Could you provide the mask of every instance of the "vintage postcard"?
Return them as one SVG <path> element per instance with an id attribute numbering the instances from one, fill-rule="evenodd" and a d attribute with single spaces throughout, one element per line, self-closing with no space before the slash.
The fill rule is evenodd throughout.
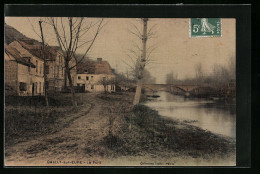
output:
<path id="1" fill-rule="evenodd" d="M 100 18 L 78 17 L 5 17 L 5 51 L 4 55 L 5 69 L 4 166 L 11 166 L 168 166 L 236 166 L 236 18 Z"/>

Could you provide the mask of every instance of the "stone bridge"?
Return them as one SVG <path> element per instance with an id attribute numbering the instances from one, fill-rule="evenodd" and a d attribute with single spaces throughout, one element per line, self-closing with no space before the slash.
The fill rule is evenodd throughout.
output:
<path id="1" fill-rule="evenodd" d="M 190 93 L 194 94 L 211 93 L 217 90 L 216 89 L 216 88 L 212 86 L 206 85 L 188 84 L 143 84 L 142 88 L 146 90 L 149 90 L 153 92 L 158 91 L 165 91 L 178 93 L 188 95 L 190 95 Z"/>
<path id="2" fill-rule="evenodd" d="M 184 92 L 188 92 L 204 87 L 213 88 L 215 87 L 201 85 L 191 84 L 184 84 L 186 85 L 182 84 L 144 84 L 143 83 L 142 88 L 145 89 L 153 91 L 171 91 L 176 90 Z"/>

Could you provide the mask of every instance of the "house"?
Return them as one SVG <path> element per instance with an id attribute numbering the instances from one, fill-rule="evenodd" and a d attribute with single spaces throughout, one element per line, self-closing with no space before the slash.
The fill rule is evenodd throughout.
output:
<path id="1" fill-rule="evenodd" d="M 61 91 L 63 88 L 65 84 L 65 67 L 64 58 L 62 53 L 58 48 L 49 46 L 45 48 L 46 64 L 47 86 L 49 92 L 52 92 Z"/>
<path id="2" fill-rule="evenodd" d="M 5 85 L 5 89 L 6 95 L 12 94 L 22 96 L 27 96 L 44 95 L 44 90 L 43 85 L 44 87 L 43 68 L 43 60 L 25 53 L 26 52 L 21 52 L 17 49 L 16 48 L 9 45 L 5 44 Z"/>
<path id="3" fill-rule="evenodd" d="M 69 84 L 65 82 L 68 81 L 65 77 L 66 77 L 65 70 L 65 65 L 64 58 L 62 52 L 59 48 L 60 47 L 52 46 L 46 46 L 45 48 L 44 55 L 46 59 L 46 70 L 47 80 L 46 85 L 49 92 L 53 92 L 60 91 L 63 89 L 65 85 L 69 86 Z M 42 49 L 42 44 L 39 42 L 35 40 L 31 39 L 23 39 L 19 40 L 16 40 L 9 44 L 16 48 L 25 54 L 27 54 L 33 57 L 36 57 L 42 60 L 43 60 Z M 72 80 L 75 87 L 76 83 L 76 67 L 71 70 L 71 72 Z M 76 64 L 72 61 L 71 60 L 70 64 Z"/>
<path id="4" fill-rule="evenodd" d="M 112 70 L 108 62 L 106 61 L 102 61 L 102 58 L 97 58 L 97 61 L 89 60 L 78 65 L 77 68 L 77 85 L 78 87 L 82 86 L 85 91 L 94 92 L 100 92 L 105 91 L 110 92 L 115 91 L 115 86 L 114 79 L 115 81 L 115 76 L 112 72 Z"/>

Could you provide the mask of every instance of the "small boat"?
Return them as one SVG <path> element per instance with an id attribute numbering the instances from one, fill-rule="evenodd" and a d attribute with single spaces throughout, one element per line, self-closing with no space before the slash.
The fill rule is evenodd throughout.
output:
<path id="1" fill-rule="evenodd" d="M 151 96 L 154 98 L 156 98 L 161 97 L 155 93 L 157 93 L 157 91 L 153 91 L 153 95 Z"/>
<path id="2" fill-rule="evenodd" d="M 157 98 L 161 96 L 158 95 L 152 95 L 153 98 Z"/>

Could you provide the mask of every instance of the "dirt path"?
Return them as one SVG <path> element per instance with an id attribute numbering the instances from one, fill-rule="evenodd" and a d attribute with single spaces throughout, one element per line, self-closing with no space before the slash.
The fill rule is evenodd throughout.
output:
<path id="1" fill-rule="evenodd" d="M 92 109 L 88 112 L 88 108 L 82 110 L 77 114 L 82 114 L 87 113 L 74 121 L 70 126 L 66 128 L 61 131 L 51 135 L 38 137 L 34 140 L 16 144 L 13 146 L 5 149 L 5 166 L 20 165 L 25 165 L 29 166 L 40 165 L 52 165 L 86 165 L 89 163 L 95 163 L 92 165 L 100 165 L 100 161 L 97 155 L 102 156 L 102 147 L 99 146 L 100 142 L 104 137 L 104 125 L 108 123 L 106 117 L 101 116 L 100 112 L 104 103 L 105 102 L 98 98 L 93 96 L 87 96 L 89 97 L 88 101 L 93 105 Z"/>

